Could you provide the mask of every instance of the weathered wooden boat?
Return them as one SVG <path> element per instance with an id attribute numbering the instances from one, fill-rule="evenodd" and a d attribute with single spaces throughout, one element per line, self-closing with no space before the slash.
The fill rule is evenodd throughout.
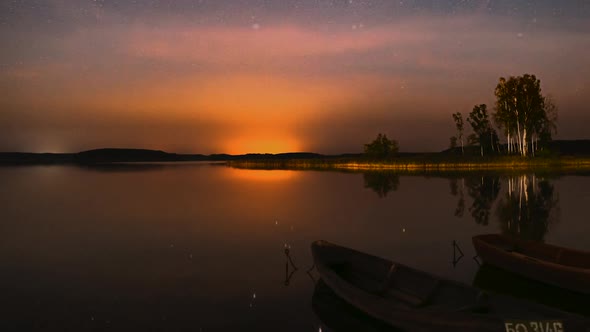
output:
<path id="1" fill-rule="evenodd" d="M 324 241 L 317 241 L 312 244 L 312 252 L 316 266 L 323 280 L 338 296 L 368 315 L 384 322 L 393 327 L 410 331 L 506 331 L 506 323 L 511 324 L 513 320 L 533 322 L 550 325 L 553 330 L 560 328 L 564 331 L 587 331 L 590 327 L 590 322 L 583 317 L 501 295 L 485 293 L 476 288 L 457 282 L 440 278 L 428 273 L 400 264 Z"/>
<path id="2" fill-rule="evenodd" d="M 520 275 L 546 283 L 590 295 L 590 252 L 585 252 L 532 241 L 522 240 L 498 234 L 487 234 L 473 237 L 473 244 L 477 253 L 484 263 L 504 269 Z"/>

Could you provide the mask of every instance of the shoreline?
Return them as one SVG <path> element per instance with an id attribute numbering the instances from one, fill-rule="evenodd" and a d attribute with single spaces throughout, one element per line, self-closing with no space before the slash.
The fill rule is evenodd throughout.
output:
<path id="1" fill-rule="evenodd" d="M 418 158 L 401 158 L 381 161 L 361 160 L 303 160 L 299 159 L 283 160 L 244 160 L 226 161 L 227 165 L 234 168 L 250 169 L 285 170 L 333 170 L 366 171 L 388 171 L 421 172 L 495 170 L 500 171 L 523 170 L 590 170 L 590 156 L 576 157 L 558 157 L 546 158 L 540 157 L 528 158 L 516 157 L 491 157 L 479 159 L 473 157 L 436 159 L 423 160 Z"/>
<path id="2" fill-rule="evenodd" d="M 400 153 L 394 157 L 379 159 L 372 159 L 362 154 L 323 155 L 318 153 L 302 152 L 271 154 L 252 153 L 239 155 L 219 154 L 184 154 L 170 153 L 158 150 L 115 148 L 107 148 L 71 153 L 36 153 L 0 152 L 0 166 L 55 165 L 70 165 L 86 167 L 106 167 L 110 165 L 151 163 L 172 164 L 191 162 L 213 162 L 233 168 L 256 169 L 363 171 L 418 172 L 509 171 L 523 171 L 532 170 L 537 171 L 590 170 L 590 140 L 586 141 L 565 141 L 555 142 L 562 148 L 547 154 L 546 150 L 543 155 L 532 157 L 498 155 L 480 156 L 471 152 L 464 156 L 452 150 L 430 153 Z"/>

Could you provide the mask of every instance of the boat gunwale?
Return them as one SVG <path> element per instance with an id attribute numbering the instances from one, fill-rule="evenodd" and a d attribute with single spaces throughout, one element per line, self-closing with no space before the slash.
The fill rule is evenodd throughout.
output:
<path id="1" fill-rule="evenodd" d="M 540 248 L 547 247 L 553 250 L 569 252 L 586 255 L 590 258 L 590 252 L 573 249 L 565 248 L 549 244 L 543 244 L 532 241 L 521 240 L 503 236 L 496 234 L 485 234 L 474 236 L 472 239 L 474 246 L 480 245 L 485 247 L 489 250 L 497 252 L 506 257 L 509 257 L 520 260 L 526 260 L 528 263 L 547 267 L 553 269 L 558 269 L 566 272 L 588 274 L 590 277 L 590 268 L 561 264 L 552 260 L 548 260 L 517 251 L 512 252 L 502 248 L 497 245 L 499 241 L 487 241 L 487 239 L 504 239 L 509 241 L 513 244 L 523 247 L 527 246 L 531 247 Z"/>

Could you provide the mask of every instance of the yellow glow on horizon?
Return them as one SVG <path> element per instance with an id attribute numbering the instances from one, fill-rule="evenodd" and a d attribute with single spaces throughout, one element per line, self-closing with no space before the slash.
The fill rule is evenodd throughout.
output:
<path id="1" fill-rule="evenodd" d="M 286 181 L 291 180 L 300 175 L 297 171 L 279 170 L 259 170 L 239 169 L 235 169 L 231 168 L 228 175 L 232 178 L 242 180 L 258 182 L 269 182 Z"/>
<path id="2" fill-rule="evenodd" d="M 295 152 L 302 152 L 302 147 L 299 141 L 289 137 L 279 136 L 260 137 L 255 132 L 251 135 L 247 135 L 234 139 L 228 140 L 223 150 L 230 154 L 262 153 L 270 153 L 274 154 L 278 153 Z"/>

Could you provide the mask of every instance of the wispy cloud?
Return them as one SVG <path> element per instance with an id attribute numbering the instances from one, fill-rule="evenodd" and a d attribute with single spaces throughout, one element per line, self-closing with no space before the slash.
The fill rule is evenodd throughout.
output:
<path id="1" fill-rule="evenodd" d="M 75 29 L 59 30 L 59 37 L 31 39 L 30 55 L 18 64 L 11 60 L 21 53 L 14 51 L 1 54 L 0 83 L 9 98 L 0 105 L 13 109 L 11 120 L 40 124 L 58 114 L 65 124 L 84 122 L 94 136 L 100 135 L 105 125 L 92 125 L 93 119 L 106 118 L 114 124 L 122 118 L 130 129 L 134 122 L 151 127 L 158 137 L 146 135 L 147 140 L 160 141 L 173 126 L 159 126 L 158 122 L 191 123 L 204 140 L 213 140 L 213 132 L 202 130 L 204 123 L 214 122 L 217 131 L 230 130 L 238 137 L 247 137 L 256 131 L 258 141 L 264 141 L 282 133 L 291 140 L 300 133 L 307 138 L 296 140 L 302 149 L 314 149 L 311 143 L 320 139 L 347 144 L 365 137 L 376 125 L 398 129 L 408 142 L 428 142 L 427 136 L 448 137 L 443 126 L 429 131 L 407 130 L 400 123 L 426 126 L 424 118 L 439 123 L 452 112 L 469 109 L 474 103 L 491 102 L 494 84 L 499 76 L 535 73 L 542 79 L 544 90 L 572 104 L 588 104 L 587 82 L 590 75 L 590 28 L 587 23 L 578 23 L 578 30 L 556 26 L 553 22 L 526 22 L 474 13 L 453 16 L 415 15 L 396 20 L 346 24 L 341 22 L 308 24 L 296 21 L 237 24 L 224 24 L 164 18 L 151 25 L 145 20 L 124 20 L 119 14 L 100 9 L 101 24 L 78 25 Z M 336 124 L 333 129 L 317 134 L 301 127 L 321 128 L 317 118 Z M 33 37 L 22 31 L 17 37 L 28 40 Z M 398 115 L 404 112 L 413 116 L 414 120 Z M 118 136 L 123 142 L 126 130 L 121 130 Z M 0 126 L 6 126 L 6 118 L 0 118 Z M 424 138 L 416 139 L 417 132 L 425 134 Z M 52 112 L 37 111 L 45 107 Z M 40 52 L 45 56 L 31 56 Z"/>

